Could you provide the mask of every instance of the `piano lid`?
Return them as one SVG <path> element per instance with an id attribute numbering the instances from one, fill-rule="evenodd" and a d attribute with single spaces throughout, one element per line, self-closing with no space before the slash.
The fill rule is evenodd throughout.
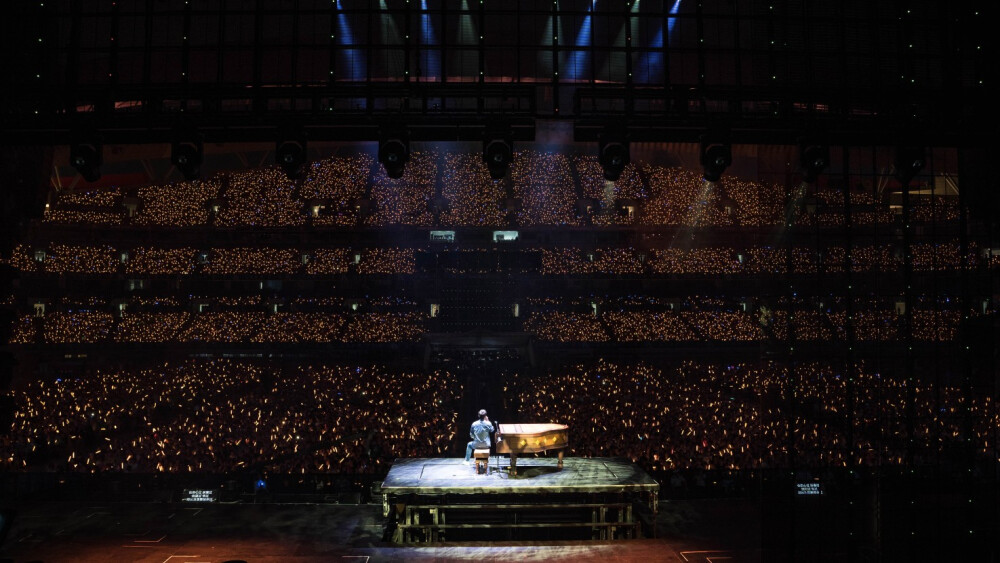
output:
<path id="1" fill-rule="evenodd" d="M 568 430 L 568 425 L 562 424 L 544 423 L 530 424 L 505 424 L 499 424 L 499 429 L 501 434 L 510 435 L 533 435 L 551 432 Z"/>

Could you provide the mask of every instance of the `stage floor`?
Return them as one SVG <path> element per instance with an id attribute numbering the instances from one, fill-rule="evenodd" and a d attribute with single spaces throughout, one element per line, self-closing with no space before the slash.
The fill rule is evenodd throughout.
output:
<path id="1" fill-rule="evenodd" d="M 565 458 L 562 471 L 558 469 L 556 457 L 518 458 L 518 476 L 509 475 L 509 458 L 500 457 L 501 471 L 497 470 L 497 456 L 490 459 L 490 470 L 488 474 L 477 474 L 475 465 L 464 465 L 461 458 L 402 458 L 395 461 L 382 485 L 382 492 L 388 494 L 507 494 L 530 493 L 607 493 L 638 492 L 657 493 L 660 485 L 640 468 L 624 458 Z"/>
<path id="2" fill-rule="evenodd" d="M 464 545 L 398 546 L 382 542 L 382 507 L 378 505 L 242 504 L 126 503 L 28 502 L 19 507 L 6 541 L 0 546 L 0 559 L 11 558 L 16 562 L 41 561 L 48 563 L 218 563 L 229 560 L 242 560 L 252 563 L 312 563 L 494 561 L 593 563 L 621 562 L 710 563 L 760 563 L 759 511 L 751 501 L 712 501 L 674 502 L 662 511 L 658 520 L 659 539 L 599 543 L 563 541 L 527 542 L 485 542 Z"/>

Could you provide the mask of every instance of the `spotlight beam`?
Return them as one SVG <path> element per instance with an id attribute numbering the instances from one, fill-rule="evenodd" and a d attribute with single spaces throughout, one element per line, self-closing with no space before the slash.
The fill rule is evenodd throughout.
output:
<path id="1" fill-rule="evenodd" d="M 367 72 L 365 54 L 361 49 L 341 49 L 345 63 L 350 69 L 349 76 L 351 81 L 361 81 L 366 78 Z M 336 0 L 337 20 L 339 42 L 341 46 L 350 46 L 356 44 L 353 32 L 346 14 L 344 12 L 340 0 Z"/>

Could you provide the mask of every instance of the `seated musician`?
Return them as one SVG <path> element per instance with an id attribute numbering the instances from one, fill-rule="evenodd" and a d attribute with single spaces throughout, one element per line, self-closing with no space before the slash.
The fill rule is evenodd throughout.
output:
<path id="1" fill-rule="evenodd" d="M 470 430 L 470 437 L 473 439 L 468 443 L 464 463 L 468 465 L 475 449 L 480 448 L 489 448 L 491 445 L 490 433 L 494 431 L 493 423 L 489 421 L 486 409 L 481 409 L 478 413 L 479 419 L 472 423 Z"/>

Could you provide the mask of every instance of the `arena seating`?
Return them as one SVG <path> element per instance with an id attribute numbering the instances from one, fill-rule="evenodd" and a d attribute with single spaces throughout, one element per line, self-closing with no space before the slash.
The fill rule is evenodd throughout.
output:
<path id="1" fill-rule="evenodd" d="M 437 368 L 398 367 L 397 351 L 418 349 L 425 335 L 448 326 L 475 329 L 481 319 L 440 319 L 449 298 L 475 285 L 463 314 L 519 308 L 503 329 L 527 333 L 545 367 L 528 366 L 518 354 L 504 360 L 497 380 L 519 403 L 522 419 L 566 422 L 575 431 L 571 456 L 626 456 L 651 471 L 754 470 L 788 466 L 792 446 L 798 467 L 899 466 L 915 452 L 927 458 L 970 439 L 980 455 L 994 447 L 997 408 L 988 395 L 971 395 L 952 381 L 931 385 L 933 366 L 919 366 L 914 383 L 906 383 L 898 360 L 905 346 L 951 351 L 964 335 L 962 327 L 996 311 L 993 301 L 956 299 L 959 273 L 995 271 L 1000 260 L 958 233 L 955 199 L 919 201 L 909 218 L 920 228 L 907 247 L 899 234 L 900 216 L 887 199 L 866 189 L 792 188 L 728 175 L 715 183 L 684 167 L 632 162 L 615 183 L 607 181 L 595 156 L 519 149 L 506 179 L 493 180 L 478 153 L 437 149 L 414 150 L 401 178 L 391 180 L 371 154 L 342 154 L 309 164 L 295 181 L 275 167 L 218 174 L 195 182 L 60 192 L 43 217 L 3 259 L 21 273 L 22 285 L 6 302 L 17 309 L 8 348 L 33 359 L 53 351 L 68 360 L 11 391 L 18 407 L 12 434 L 0 439 L 0 468 L 11 471 L 381 473 L 396 456 L 448 456 L 461 418 L 462 378 L 477 361 L 450 363 L 436 350 Z M 761 360 L 792 345 L 856 350 L 853 360 Z M 485 238 L 491 229 L 522 230 L 531 237 L 500 245 Z M 459 230 L 458 243 L 431 242 L 427 231 L 439 228 Z M 329 358 L 356 352 L 387 359 L 384 366 Z M 922 282 L 906 301 L 897 289 L 903 275 Z M 915 443 L 907 447 L 906 408 L 914 417 Z M 850 205 L 851 237 L 845 237 L 845 196 Z M 736 360 L 706 360 L 717 351 Z"/>

